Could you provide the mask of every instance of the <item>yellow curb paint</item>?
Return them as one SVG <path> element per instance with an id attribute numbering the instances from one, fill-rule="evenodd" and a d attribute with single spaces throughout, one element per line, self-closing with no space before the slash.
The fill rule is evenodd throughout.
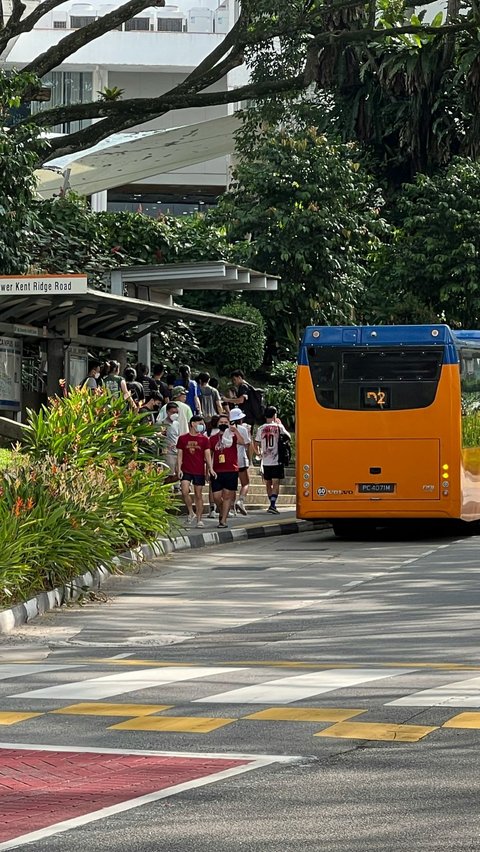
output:
<path id="1" fill-rule="evenodd" d="M 228 660 L 215 662 L 215 665 L 225 665 L 242 667 L 247 666 L 263 668 L 292 668 L 321 670 L 325 669 L 352 669 L 368 667 L 379 668 L 389 667 L 427 669 L 446 671 L 480 671 L 480 666 L 461 664 L 419 662 L 411 661 L 407 662 L 389 661 L 369 661 L 351 663 L 325 662 L 314 663 L 283 661 Z M 81 663 L 89 663 L 119 666 L 167 667 L 176 666 L 174 667 L 197 665 L 198 662 L 185 662 L 132 659 L 94 658 L 90 659 L 83 659 Z"/>
<path id="2" fill-rule="evenodd" d="M 44 715 L 44 713 L 40 712 L 8 712 L 0 712 L 0 725 L 14 725 L 20 722 L 33 718 Z"/>
<path id="3" fill-rule="evenodd" d="M 470 729 L 480 729 L 480 712 L 464 712 L 453 717 L 444 723 L 441 727 L 447 728 Z"/>
<path id="4" fill-rule="evenodd" d="M 330 737 L 365 740 L 382 741 L 409 742 L 416 742 L 439 728 L 433 727 L 411 725 L 351 722 L 341 722 L 313 735 L 319 737 Z"/>
<path id="5" fill-rule="evenodd" d="M 193 733 L 208 733 L 238 720 L 227 718 L 195 717 L 184 716 L 156 717 L 148 716 L 129 720 L 109 727 L 109 730 L 153 731 Z"/>
<path id="6" fill-rule="evenodd" d="M 86 702 L 72 705 L 60 709 L 49 711 L 54 714 L 65 715 L 94 715 L 103 716 L 136 717 L 146 716 L 166 710 L 171 709 L 172 705 L 158 705 L 124 704 L 92 703 Z"/>
<path id="7" fill-rule="evenodd" d="M 367 712 L 366 710 L 333 708 L 305 708 L 295 707 L 287 708 L 284 707 L 280 708 L 272 708 L 260 711 L 241 718 L 244 719 L 255 720 L 305 722 L 341 722 Z"/>

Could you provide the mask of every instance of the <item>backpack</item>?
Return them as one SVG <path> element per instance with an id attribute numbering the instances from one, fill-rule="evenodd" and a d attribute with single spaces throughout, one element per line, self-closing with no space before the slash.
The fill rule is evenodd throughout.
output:
<path id="1" fill-rule="evenodd" d="M 249 406 L 251 416 L 256 423 L 261 424 L 265 423 L 265 412 L 264 393 L 262 389 L 256 388 L 248 384 L 248 408 Z"/>
<path id="2" fill-rule="evenodd" d="M 280 465 L 287 466 L 291 463 L 292 451 L 290 438 L 286 435 L 280 431 L 279 433 L 278 452 L 278 460 Z"/>

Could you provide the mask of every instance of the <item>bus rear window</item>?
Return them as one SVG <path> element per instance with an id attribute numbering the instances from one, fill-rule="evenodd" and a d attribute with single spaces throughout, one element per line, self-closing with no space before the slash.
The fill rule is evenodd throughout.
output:
<path id="1" fill-rule="evenodd" d="M 309 346 L 307 351 L 311 376 L 317 400 L 322 407 L 350 410 L 402 410 L 427 407 L 434 401 L 442 364 L 444 351 L 442 346 L 422 347 L 392 347 L 386 348 Z"/>
<path id="2" fill-rule="evenodd" d="M 438 350 L 432 351 L 409 349 L 396 349 L 369 351 L 353 351 L 343 353 L 343 364 L 342 377 L 343 381 L 393 382 L 402 381 L 434 381 L 438 378 L 441 365 L 443 352 Z"/>

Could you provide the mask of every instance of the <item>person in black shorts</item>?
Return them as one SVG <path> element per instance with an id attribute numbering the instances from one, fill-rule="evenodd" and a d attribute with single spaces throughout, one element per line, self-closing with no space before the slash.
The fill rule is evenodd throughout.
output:
<path id="1" fill-rule="evenodd" d="M 179 437 L 177 443 L 177 470 L 178 476 L 181 481 L 181 493 L 188 512 L 188 523 L 192 523 L 195 518 L 189 484 L 193 484 L 195 499 L 195 504 L 197 523 L 197 527 L 203 527 L 203 499 L 202 490 L 206 483 L 205 473 L 206 467 L 212 478 L 215 478 L 215 472 L 212 465 L 209 440 L 206 434 L 206 429 L 203 417 L 198 414 L 190 418 L 189 432 Z"/>
<path id="2" fill-rule="evenodd" d="M 236 427 L 234 423 L 230 423 L 228 415 L 221 415 L 218 419 L 217 427 L 220 432 L 210 437 L 210 448 L 212 456 L 212 462 L 215 475 L 211 482 L 214 500 L 219 512 L 219 528 L 226 528 L 229 511 L 234 501 L 238 485 L 239 470 L 237 446 L 244 444 L 244 439 Z"/>

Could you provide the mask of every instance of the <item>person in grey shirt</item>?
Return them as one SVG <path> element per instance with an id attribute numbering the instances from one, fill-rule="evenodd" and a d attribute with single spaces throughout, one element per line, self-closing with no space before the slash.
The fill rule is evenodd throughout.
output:
<path id="1" fill-rule="evenodd" d="M 88 373 L 86 377 L 83 381 L 80 386 L 82 389 L 86 389 L 92 391 L 92 392 L 96 391 L 99 385 L 97 380 L 99 379 L 100 375 L 100 366 L 101 366 L 99 361 L 92 361 L 89 365 Z"/>
<path id="2" fill-rule="evenodd" d="M 224 413 L 223 407 L 220 394 L 218 390 L 210 385 L 210 375 L 206 372 L 198 374 L 198 393 L 202 414 L 208 427 L 208 425 L 214 415 L 220 415 Z"/>

